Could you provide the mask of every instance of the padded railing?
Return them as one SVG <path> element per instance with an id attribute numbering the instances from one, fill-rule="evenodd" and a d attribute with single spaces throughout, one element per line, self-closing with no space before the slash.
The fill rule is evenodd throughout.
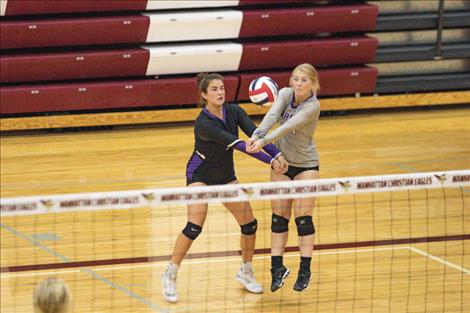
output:
<path id="1" fill-rule="evenodd" d="M 67 46 L 94 45 L 136 43 L 169 42 L 192 40 L 228 39 L 239 38 L 315 34 L 321 32 L 346 32 L 371 31 L 375 29 L 378 10 L 376 6 L 360 4 L 339 6 L 325 7 L 271 8 L 217 10 L 189 12 L 185 11 L 157 12 L 117 16 L 70 17 L 44 18 L 31 17 L 26 19 L 1 21 L 0 26 L 1 37 L 0 44 L 1 49 Z M 292 27 L 292 21 L 295 21 L 295 27 Z"/>
<path id="2" fill-rule="evenodd" d="M 141 107 L 147 107 L 192 104 L 197 102 L 197 91 L 194 76 L 184 77 L 114 81 L 27 85 L 21 86 L 7 86 L 0 89 L 0 102 L 1 114 L 13 114 L 43 112 L 75 111 Z M 377 76 L 377 69 L 362 66 L 358 67 L 331 69 L 323 69 L 319 71 L 322 87 L 320 95 L 351 95 L 357 93 L 371 93 L 375 87 Z M 225 75 L 226 97 L 228 102 L 248 100 L 248 84 L 254 78 L 261 75 L 268 74 L 279 83 L 280 87 L 286 86 L 288 82 L 290 71 L 241 73 L 237 75 Z"/>
<path id="3" fill-rule="evenodd" d="M 140 11 L 160 10 L 171 9 L 205 8 L 210 7 L 232 7 L 248 5 L 266 4 L 301 3 L 312 2 L 312 0 L 215 0 L 176 0 L 86 0 L 23 0 L 2 0 L 0 15 L 12 16 L 17 15 L 42 14 L 75 13 L 83 12 Z"/>
<path id="4" fill-rule="evenodd" d="M 369 93 L 373 92 L 376 84 L 377 76 L 377 71 L 375 68 L 362 66 L 357 67 L 321 69 L 319 72 L 321 89 L 318 96 L 345 95 L 352 95 L 358 93 Z M 248 87 L 251 81 L 257 77 L 264 75 L 267 75 L 275 80 L 280 86 L 280 88 L 287 86 L 292 71 L 264 71 L 262 72 L 252 72 L 239 74 L 240 80 L 239 90 L 237 98 L 240 101 L 249 101 L 248 91 Z"/>
<path id="5" fill-rule="evenodd" d="M 62 80 L 156 75 L 194 73 L 206 71 L 230 71 L 264 69 L 277 69 L 295 66 L 300 63 L 307 62 L 317 65 L 356 64 L 374 61 L 377 45 L 376 38 L 363 37 L 280 41 L 257 42 L 240 44 L 232 42 L 179 45 L 149 46 L 140 48 L 118 49 L 83 50 L 64 52 L 30 53 L 5 55 L 0 58 L 0 78 L 2 83 Z"/>

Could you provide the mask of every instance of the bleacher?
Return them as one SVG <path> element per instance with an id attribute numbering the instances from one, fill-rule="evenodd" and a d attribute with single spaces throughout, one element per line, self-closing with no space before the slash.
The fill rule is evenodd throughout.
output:
<path id="1" fill-rule="evenodd" d="M 1 0 L 0 41 L 0 102 L 2 131 L 27 129 L 190 121 L 196 115 L 197 90 L 194 77 L 197 72 L 220 72 L 226 77 L 227 101 L 240 103 L 251 115 L 263 114 L 267 110 L 249 103 L 248 85 L 253 78 L 264 75 L 272 77 L 281 87 L 286 86 L 292 68 L 307 61 L 318 67 L 321 83 L 322 111 L 347 110 L 403 106 L 470 103 L 470 3 L 463 1 L 424 2 L 420 5 L 407 1 L 348 2 L 303 0 L 179 1 L 115 0 L 74 1 L 34 0 Z"/>

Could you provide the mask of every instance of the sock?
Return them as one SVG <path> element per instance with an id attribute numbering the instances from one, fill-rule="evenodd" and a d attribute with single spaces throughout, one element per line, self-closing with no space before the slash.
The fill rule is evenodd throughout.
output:
<path id="1" fill-rule="evenodd" d="M 242 262 L 241 267 L 242 271 L 246 273 L 247 272 L 249 272 L 253 270 L 252 267 L 252 262 Z"/>
<path id="2" fill-rule="evenodd" d="M 271 266 L 273 269 L 282 267 L 283 265 L 283 256 L 271 256 Z"/>
<path id="3" fill-rule="evenodd" d="M 305 257 L 301 256 L 300 269 L 305 270 L 310 272 L 311 260 L 313 258 L 309 257 Z"/>

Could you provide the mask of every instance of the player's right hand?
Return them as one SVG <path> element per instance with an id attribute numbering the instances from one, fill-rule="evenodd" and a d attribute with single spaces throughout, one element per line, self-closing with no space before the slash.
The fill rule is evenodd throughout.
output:
<path id="1" fill-rule="evenodd" d="M 281 163 L 277 160 L 279 159 L 275 159 L 272 163 L 271 166 L 275 173 L 278 174 L 282 174 L 282 172 Z"/>
<path id="2" fill-rule="evenodd" d="M 283 174 L 287 172 L 288 171 L 288 167 L 289 165 L 287 161 L 283 156 L 284 155 L 280 155 L 275 159 L 278 160 L 281 166 L 281 174 Z"/>
<path id="3" fill-rule="evenodd" d="M 261 151 L 263 147 L 263 144 L 261 139 L 259 140 L 257 140 L 249 145 L 249 147 L 247 144 L 246 151 L 249 153 L 256 153 Z"/>
<path id="4" fill-rule="evenodd" d="M 254 137 L 252 137 L 246 141 L 246 146 L 248 147 L 252 145 L 253 145 L 253 144 L 257 139 Z"/>

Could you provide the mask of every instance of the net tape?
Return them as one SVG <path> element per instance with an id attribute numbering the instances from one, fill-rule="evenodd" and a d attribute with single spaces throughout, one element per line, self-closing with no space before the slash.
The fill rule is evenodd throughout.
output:
<path id="1" fill-rule="evenodd" d="M 223 202 L 229 202 L 313 197 L 318 196 L 331 196 L 345 194 L 397 191 L 401 190 L 449 188 L 470 186 L 470 169 L 466 170 L 404 174 L 398 174 L 379 176 L 369 176 L 334 178 L 310 180 L 240 184 L 212 186 L 148 189 L 140 190 L 50 195 L 26 197 L 6 198 L 0 198 L 0 207 L 1 217 L 11 216 L 80 211 L 91 211 L 109 209 L 126 209 L 144 207 L 154 208 L 162 205 Z"/>

